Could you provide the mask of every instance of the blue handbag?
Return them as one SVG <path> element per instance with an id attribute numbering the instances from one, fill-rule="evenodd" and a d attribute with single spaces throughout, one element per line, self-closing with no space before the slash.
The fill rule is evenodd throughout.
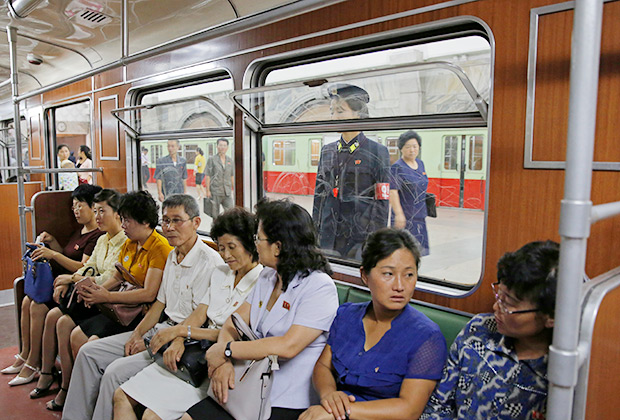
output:
<path id="1" fill-rule="evenodd" d="M 27 245 L 28 249 L 22 258 L 24 269 L 24 293 L 37 303 L 44 303 L 52 300 L 53 296 L 53 286 L 54 278 L 51 266 L 48 261 L 44 259 L 36 261 L 32 260 L 31 254 L 37 246 Z"/>

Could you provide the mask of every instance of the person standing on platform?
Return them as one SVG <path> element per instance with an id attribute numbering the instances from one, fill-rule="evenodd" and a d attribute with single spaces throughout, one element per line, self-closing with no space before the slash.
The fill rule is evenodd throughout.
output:
<path id="1" fill-rule="evenodd" d="M 142 184 L 143 188 L 146 188 L 146 185 L 150 177 L 149 169 L 150 161 L 148 157 L 148 150 L 146 147 L 142 147 L 141 150 L 141 166 Z"/>
<path id="2" fill-rule="evenodd" d="M 206 197 L 206 192 L 203 182 L 205 174 L 206 164 L 206 159 L 204 156 L 204 152 L 199 146 L 196 150 L 196 154 L 194 163 L 195 167 L 195 182 L 198 192 L 198 200 Z"/>
<path id="3" fill-rule="evenodd" d="M 229 145 L 227 138 L 221 138 L 217 140 L 217 154 L 210 157 L 207 162 L 205 179 L 206 187 L 206 197 L 214 199 L 214 211 L 213 218 L 218 216 L 220 209 L 220 204 L 226 211 L 234 206 L 232 196 L 233 174 L 233 166 L 232 159 L 226 155 Z"/>
<path id="4" fill-rule="evenodd" d="M 361 245 L 369 233 L 386 226 L 388 221 L 390 168 L 389 153 L 386 147 L 368 138 L 360 131 L 342 132 L 339 141 L 325 145 L 322 149 L 317 174 L 313 210 L 313 219 L 318 229 L 320 246 L 326 254 L 339 257 L 361 259 Z M 369 94 L 362 88 L 347 84 L 336 84 L 327 89 L 331 102 L 330 107 L 333 119 L 341 120 L 368 118 L 368 110 Z"/>
<path id="5" fill-rule="evenodd" d="M 421 256 L 429 255 L 429 242 L 425 218 L 427 217 L 426 196 L 429 181 L 422 160 L 418 158 L 421 146 L 421 138 L 415 131 L 410 130 L 400 135 L 398 145 L 402 157 L 391 166 L 392 178 L 390 185 L 390 203 L 393 210 L 392 225 L 399 229 L 406 229 L 413 235 L 420 245 Z"/>
<path id="6" fill-rule="evenodd" d="M 169 196 L 175 194 L 181 194 L 186 192 L 187 188 L 187 170 L 186 159 L 178 155 L 178 151 L 180 147 L 180 143 L 178 139 L 174 139 L 167 142 L 167 147 L 169 154 L 157 160 L 154 177 L 157 181 L 158 199 L 162 202 Z"/>

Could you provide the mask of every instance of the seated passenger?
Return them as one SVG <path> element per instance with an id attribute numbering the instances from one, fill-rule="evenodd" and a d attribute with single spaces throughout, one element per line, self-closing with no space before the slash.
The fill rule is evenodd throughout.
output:
<path id="1" fill-rule="evenodd" d="M 98 284 L 102 284 L 115 275 L 116 269 L 114 265 L 118 261 L 121 248 L 127 238 L 122 229 L 118 209 L 121 197 L 120 193 L 111 189 L 105 189 L 95 195 L 93 208 L 97 225 L 101 231 L 107 233 L 99 238 L 91 256 L 84 266 L 71 275 L 65 274 L 58 276 L 55 281 L 54 300 L 59 303 L 61 297 L 70 298 L 66 295 L 70 284 L 78 282 L 85 278 L 84 274 L 88 274 L 91 279 Z M 79 348 L 71 348 L 71 333 L 76 325 L 100 313 L 96 307 L 87 307 L 79 301 L 73 308 L 71 312 L 63 315 L 65 308 L 59 307 L 52 309 L 46 316 L 43 336 L 42 367 L 37 386 L 30 394 L 30 398 L 38 398 L 46 394 L 53 382 L 52 372 L 54 367 L 58 348 L 62 373 L 61 391 L 58 396 L 59 401 L 63 400 L 69 385 L 74 356 Z M 59 410 L 63 403 L 53 400 L 47 403 L 47 408 L 51 410 Z M 73 344 L 81 346 L 86 341 Z M 77 300 L 77 295 L 72 298 Z"/>
<path id="2" fill-rule="evenodd" d="M 447 351 L 445 340 L 438 326 L 423 314 L 409 305 L 415 289 L 420 258 L 420 252 L 413 237 L 408 231 L 384 228 L 369 235 L 362 253 L 361 280 L 371 291 L 372 301 L 362 303 L 346 303 L 340 306 L 336 317 L 331 327 L 327 344 L 314 369 L 313 381 L 321 400 L 321 405 L 312 406 L 300 416 L 299 420 L 326 419 L 417 419 L 422 412 L 437 382 L 441 377 Z"/>
<path id="3" fill-rule="evenodd" d="M 173 341 L 173 345 L 164 352 L 164 360 L 170 371 L 177 371 L 177 361 L 183 353 L 183 340 L 191 334 L 191 338 L 217 341 L 220 329 L 232 312 L 242 304 L 254 286 L 263 267 L 258 262 L 258 256 L 253 238 L 256 227 L 255 217 L 245 209 L 235 208 L 225 212 L 214 220 L 210 234 L 217 242 L 220 254 L 226 263 L 218 265 L 212 274 L 210 286 L 202 301 L 187 320 L 186 325 L 181 324 L 159 331 L 150 342 L 151 350 L 156 353 L 163 344 Z M 205 381 L 201 387 L 197 388 L 172 375 L 158 364 L 153 363 L 121 386 L 115 393 L 114 402 L 115 419 L 129 419 L 136 418 L 133 408 L 139 404 L 147 408 L 142 419 L 168 419 L 172 420 L 180 418 L 186 410 L 206 397 L 209 381 Z M 197 328 L 207 321 L 208 328 Z"/>
<path id="4" fill-rule="evenodd" d="M 442 379 L 432 396 L 421 418 L 425 420 L 456 419 L 544 419 L 548 384 L 547 377 L 548 348 L 552 338 L 559 245 L 552 241 L 528 243 L 517 251 L 504 254 L 498 262 L 497 282 L 492 285 L 496 300 L 493 314 L 481 314 L 474 317 L 463 329 L 452 345 Z"/>
<path id="5" fill-rule="evenodd" d="M 33 260 L 46 259 L 51 263 L 53 273 L 56 277 L 62 274 L 74 272 L 83 266 L 92 253 L 98 239 L 103 233 L 98 229 L 92 207 L 94 195 L 100 191 L 102 187 L 91 185 L 81 185 L 72 192 L 73 204 L 72 209 L 75 217 L 81 228 L 73 233 L 67 244 L 63 248 L 55 237 L 46 232 L 42 232 L 39 236 L 40 241 L 45 243 L 48 247 L 41 246 L 32 253 Z M 15 356 L 16 360 L 13 365 L 3 369 L 2 373 L 9 374 L 20 373 L 8 383 L 12 386 L 24 384 L 33 381 L 41 363 L 41 350 L 45 316 L 50 309 L 56 306 L 55 302 L 38 303 L 26 296 L 22 302 L 22 307 L 20 323 L 23 343 L 21 352 Z M 44 373 L 52 373 L 48 371 Z"/>
<path id="6" fill-rule="evenodd" d="M 63 414 L 63 419 L 112 419 L 114 391 L 124 382 L 153 362 L 144 346 L 143 336 L 152 328 L 158 330 L 184 322 L 200 302 L 208 289 L 213 269 L 223 261 L 218 253 L 198 238 L 197 230 L 201 223 L 198 204 L 192 196 L 184 195 L 171 195 L 163 203 L 162 229 L 169 243 L 175 247 L 167 256 L 160 287 L 155 288 L 157 299 L 134 330 L 87 343 L 80 350 L 77 356 Z M 131 238 L 137 221 L 128 222 L 126 218 L 124 224 L 127 235 Z M 147 192 L 130 193 L 148 197 L 155 210 L 157 205 Z M 151 242 L 145 242 L 141 251 L 147 253 L 153 250 Z M 139 253 L 134 264 L 148 267 L 148 260 L 139 260 Z M 162 312 L 169 320 L 159 323 Z M 121 204 L 121 214 L 127 216 Z M 172 352 L 179 349 L 174 346 Z"/>
<path id="7" fill-rule="evenodd" d="M 236 311 L 252 329 L 260 339 L 252 342 L 240 341 L 231 319 L 226 320 L 217 341 L 206 353 L 213 390 L 218 401 L 227 401 L 229 386 L 236 380 L 231 359 L 250 360 L 259 360 L 271 355 L 279 356 L 279 370 L 273 371 L 273 382 L 270 395 L 272 420 L 283 419 L 296 419 L 307 407 L 319 401 L 311 386 L 312 370 L 325 345 L 328 330 L 336 313 L 338 302 L 336 287 L 329 276 L 331 270 L 326 259 L 317 247 L 317 235 L 310 215 L 300 206 L 284 200 L 276 201 L 261 200 L 257 205 L 258 230 L 255 239 L 260 262 L 267 267 L 261 273 L 256 285 L 244 303 Z M 212 398 L 206 398 L 188 410 L 182 419 L 211 419 L 232 418 Z M 225 356 L 225 349 L 231 358 Z"/>

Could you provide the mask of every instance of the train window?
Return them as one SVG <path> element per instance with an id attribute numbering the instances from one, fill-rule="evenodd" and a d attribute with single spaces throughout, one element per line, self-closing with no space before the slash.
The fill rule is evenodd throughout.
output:
<path id="1" fill-rule="evenodd" d="M 313 166 L 318 166 L 320 157 L 320 150 L 322 146 L 322 142 L 321 139 L 310 139 L 310 165 Z"/>
<path id="2" fill-rule="evenodd" d="M 148 149 L 142 159 L 141 185 L 161 202 L 170 194 L 185 192 L 196 198 L 201 209 L 201 232 L 208 233 L 215 213 L 205 214 L 205 205 L 217 207 L 219 213 L 234 205 L 233 179 L 234 175 L 234 148 L 231 116 L 233 107 L 228 97 L 233 85 L 229 77 L 219 75 L 210 79 L 176 86 L 160 87 L 138 93 L 138 104 L 118 111 L 119 117 L 137 133 L 141 147 Z"/>
<path id="3" fill-rule="evenodd" d="M 483 136 L 469 136 L 469 169 L 477 171 L 482 170 L 483 158 Z"/>
<path id="4" fill-rule="evenodd" d="M 17 148 L 15 136 L 14 124 L 11 120 L 0 122 L 0 167 L 13 167 L 17 166 Z M 28 145 L 28 132 L 26 120 L 22 119 L 21 123 L 22 157 L 24 166 L 30 166 L 30 155 Z M 5 182 L 15 182 L 15 178 L 17 174 L 16 169 L 2 169 L 0 172 L 0 183 Z M 30 181 L 30 175 L 25 175 L 25 180 Z"/>
<path id="5" fill-rule="evenodd" d="M 294 141 L 286 140 L 274 140 L 272 148 L 273 152 L 273 165 L 280 166 L 293 166 L 295 162 L 296 145 Z"/>
<path id="6" fill-rule="evenodd" d="M 48 109 L 45 113 L 49 131 L 52 137 L 53 150 L 50 150 L 49 158 L 51 163 L 50 167 L 59 168 L 72 168 L 90 164 L 94 166 L 96 158 L 92 156 L 91 132 L 91 117 L 90 100 L 78 102 Z M 74 173 L 64 173 L 53 176 L 57 189 L 73 189 L 82 181 L 94 182 L 95 174 L 81 173 L 78 180 L 78 175 Z M 58 153 L 58 148 L 63 145 L 67 147 L 61 150 L 69 149 L 66 154 L 62 151 Z"/>
<path id="7" fill-rule="evenodd" d="M 444 136 L 444 162 L 443 167 L 447 170 L 456 170 L 457 168 L 458 155 L 459 137 L 457 136 Z"/>
<path id="8" fill-rule="evenodd" d="M 401 45 L 373 51 L 348 51 L 349 55 L 321 60 L 316 56 L 296 57 L 297 62 L 267 63 L 255 78 L 259 86 L 235 92 L 231 96 L 236 105 L 247 117 L 266 157 L 262 167 L 263 191 L 266 196 L 274 198 L 289 197 L 310 211 L 318 228 L 320 246 L 332 261 L 347 266 L 359 266 L 362 243 L 369 232 L 386 225 L 401 225 L 411 231 L 421 245 L 423 255 L 420 276 L 429 282 L 466 290 L 481 279 L 484 237 L 486 170 L 483 157 L 487 150 L 487 105 L 491 90 L 491 46 L 483 36 L 464 36 L 407 46 Z M 424 217 L 426 191 L 437 195 L 438 218 Z M 297 156 L 310 156 L 284 165 L 284 142 L 294 143 Z M 390 211 L 390 190 L 394 190 L 405 215 L 396 215 Z M 400 151 L 398 137 L 414 129 L 421 141 L 413 135 L 408 139 L 422 146 L 415 146 L 407 142 Z"/>

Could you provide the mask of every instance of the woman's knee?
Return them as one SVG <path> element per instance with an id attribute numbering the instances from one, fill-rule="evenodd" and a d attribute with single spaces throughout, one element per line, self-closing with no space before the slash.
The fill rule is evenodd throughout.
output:
<path id="1" fill-rule="evenodd" d="M 144 413 L 143 412 L 142 420 L 161 420 L 161 416 L 160 418 L 156 413 L 149 409 L 146 409 Z"/>
<path id="2" fill-rule="evenodd" d="M 47 314 L 45 320 L 46 328 L 55 327 L 58 321 L 63 315 L 59 308 L 52 308 Z"/>
<path id="3" fill-rule="evenodd" d="M 31 301 L 30 307 L 30 311 L 31 319 L 36 320 L 34 319 L 39 319 L 43 320 L 48 312 L 50 310 L 49 309 L 45 304 L 41 304 L 34 301 Z"/>
<path id="4" fill-rule="evenodd" d="M 22 314 L 25 313 L 29 313 L 32 300 L 27 296 L 25 296 L 22 301 L 22 306 L 21 304 L 22 310 Z"/>
<path id="5" fill-rule="evenodd" d="M 115 407 L 116 405 L 125 404 L 129 404 L 130 402 L 127 396 L 121 388 L 117 388 L 114 393 L 113 399 Z"/>

